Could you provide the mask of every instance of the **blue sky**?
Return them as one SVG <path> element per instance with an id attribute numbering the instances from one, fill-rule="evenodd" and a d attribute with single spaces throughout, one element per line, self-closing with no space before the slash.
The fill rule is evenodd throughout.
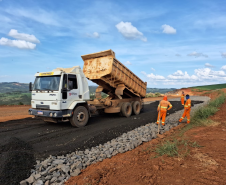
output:
<path id="1" fill-rule="evenodd" d="M 211 1 L 213 0 L 165 0 L 139 1 L 127 0 L 123 1 L 117 0 L 112 1 L 84 0 L 67 1 L 53 0 L 25 0 L 21 1 L 15 0 L 0 0 L 0 82 L 10 82 L 14 81 L 19 82 L 26 83 L 34 80 L 34 75 L 37 71 L 42 72 L 51 70 L 58 67 L 70 67 L 78 65 L 83 66 L 83 61 L 81 55 L 97 52 L 104 50 L 111 49 L 116 52 L 116 58 L 123 63 L 132 71 L 143 80 L 148 82 L 148 87 L 168 88 L 173 87 L 179 88 L 200 85 L 222 83 L 226 83 L 226 2 L 219 0 Z"/>

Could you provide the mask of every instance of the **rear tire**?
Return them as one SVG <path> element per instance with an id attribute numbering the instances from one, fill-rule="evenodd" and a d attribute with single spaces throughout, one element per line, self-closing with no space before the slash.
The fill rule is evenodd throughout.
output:
<path id="1" fill-rule="evenodd" d="M 121 108 L 121 112 L 124 117 L 130 117 L 132 113 L 132 107 L 130 103 L 128 102 L 124 102 L 126 103 L 123 103 Z"/>
<path id="2" fill-rule="evenodd" d="M 141 109 L 141 105 L 139 101 L 136 101 L 132 103 L 133 114 L 134 113 L 136 115 L 140 114 Z"/>
<path id="3" fill-rule="evenodd" d="M 73 127 L 84 127 L 87 123 L 89 118 L 89 114 L 87 109 L 83 106 L 79 106 L 77 107 L 76 107 L 73 113 L 73 115 L 70 119 L 70 122 Z"/>

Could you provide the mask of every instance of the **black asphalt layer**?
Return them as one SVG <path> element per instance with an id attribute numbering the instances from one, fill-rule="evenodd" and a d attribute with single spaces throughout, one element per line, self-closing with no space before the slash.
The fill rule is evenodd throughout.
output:
<path id="1" fill-rule="evenodd" d="M 22 181 L 32 167 L 29 166 L 34 165 L 34 159 L 43 159 L 51 155 L 60 155 L 72 152 L 76 150 L 82 150 L 105 143 L 129 131 L 146 124 L 156 122 L 157 116 L 157 107 L 159 102 L 154 102 L 149 104 L 144 105 L 144 108 L 140 115 L 134 115 L 128 118 L 121 117 L 117 114 L 108 114 L 95 116 L 90 118 L 88 123 L 85 127 L 79 128 L 72 127 L 69 122 L 53 123 L 44 123 L 40 118 L 29 118 L 18 120 L 4 122 L 0 123 L 0 169 L 4 169 L 8 171 L 0 174 L 0 180 L 3 176 L 1 175 L 8 173 L 10 171 L 7 166 L 11 165 L 12 170 L 16 170 L 19 176 L 20 172 Z M 179 101 L 170 101 L 173 106 L 173 108 L 168 112 L 169 114 L 184 108 Z M 15 163 L 14 167 L 18 169 L 18 166 L 26 164 L 27 171 L 23 170 L 18 171 L 12 167 L 12 162 L 9 161 L 9 157 L 13 158 Z M 193 101 L 193 104 L 203 103 L 201 101 Z M 12 156 L 6 157 L 7 152 L 13 155 Z M 16 157 L 18 157 L 19 164 L 16 164 Z M 30 163 L 26 163 L 26 158 L 30 161 Z M 28 156 L 27 157 L 24 158 L 20 156 L 22 155 Z"/>

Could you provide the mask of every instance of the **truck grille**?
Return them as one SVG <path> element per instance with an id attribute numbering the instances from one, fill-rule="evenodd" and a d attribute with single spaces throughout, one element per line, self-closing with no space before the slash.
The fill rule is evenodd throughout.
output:
<path id="1" fill-rule="evenodd" d="M 36 108 L 38 109 L 42 109 L 49 110 L 50 109 L 49 105 L 40 105 L 36 104 Z"/>

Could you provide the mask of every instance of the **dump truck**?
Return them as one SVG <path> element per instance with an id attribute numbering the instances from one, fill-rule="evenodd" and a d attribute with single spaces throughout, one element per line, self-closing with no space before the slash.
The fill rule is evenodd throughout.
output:
<path id="1" fill-rule="evenodd" d="M 28 114 L 43 118 L 44 122 L 70 121 L 71 125 L 77 127 L 85 126 L 91 116 L 100 113 L 118 113 L 122 116 L 129 117 L 133 114 L 138 115 L 142 109 L 143 99 L 146 94 L 146 89 L 147 83 L 143 81 L 115 58 L 115 53 L 111 50 L 108 50 L 81 56 L 84 62 L 83 71 L 78 65 L 71 68 L 57 68 L 50 72 L 37 72 L 34 84 L 30 83 L 29 88 L 32 93 L 31 107 Z M 87 78 L 98 85 L 95 94 L 95 99 L 90 101 L 90 93 Z M 102 98 L 101 94 L 102 92 L 107 94 L 107 98 Z"/>

